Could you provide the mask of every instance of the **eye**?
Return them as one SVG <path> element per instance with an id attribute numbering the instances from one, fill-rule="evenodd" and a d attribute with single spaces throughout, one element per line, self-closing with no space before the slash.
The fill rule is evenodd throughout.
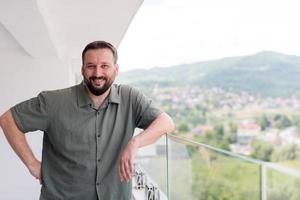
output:
<path id="1" fill-rule="evenodd" d="M 86 68 L 89 68 L 90 69 L 95 67 L 97 65 L 90 64 L 86 66 L 88 67 Z"/>
<path id="2" fill-rule="evenodd" d="M 107 69 L 105 68 L 109 68 L 109 65 L 108 64 L 104 64 L 103 63 L 102 68 Z"/>

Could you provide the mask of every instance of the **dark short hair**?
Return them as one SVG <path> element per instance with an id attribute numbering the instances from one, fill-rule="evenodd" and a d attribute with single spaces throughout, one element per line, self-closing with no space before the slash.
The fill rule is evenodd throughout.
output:
<path id="1" fill-rule="evenodd" d="M 82 63 L 84 66 L 84 57 L 87 51 L 93 49 L 91 50 L 98 49 L 106 49 L 104 48 L 110 49 L 113 54 L 114 62 L 115 63 L 117 63 L 118 57 L 117 49 L 111 44 L 105 41 L 96 41 L 89 43 L 84 49 L 82 53 Z"/>

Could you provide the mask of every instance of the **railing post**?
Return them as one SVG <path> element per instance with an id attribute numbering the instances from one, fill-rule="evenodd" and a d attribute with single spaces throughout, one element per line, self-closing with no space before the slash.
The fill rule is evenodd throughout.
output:
<path id="1" fill-rule="evenodd" d="M 170 198 L 169 187 L 169 153 L 168 149 L 169 151 L 169 147 L 168 144 L 169 146 L 168 139 L 168 135 L 167 133 L 165 137 L 166 139 L 166 163 L 167 167 L 166 165 L 167 171 L 167 196 L 168 200 L 172 199 Z"/>
<path id="2" fill-rule="evenodd" d="M 260 163 L 260 200 L 267 200 L 267 171 L 266 166 L 263 162 L 261 165 Z"/>

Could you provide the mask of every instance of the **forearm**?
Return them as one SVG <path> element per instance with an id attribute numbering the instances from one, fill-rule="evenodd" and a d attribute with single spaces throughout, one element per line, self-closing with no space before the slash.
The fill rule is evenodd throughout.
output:
<path id="1" fill-rule="evenodd" d="M 25 135 L 18 128 L 14 120 L 10 111 L 8 111 L 2 115 L 0 119 L 0 125 L 3 131 L 8 142 L 12 148 L 16 153 L 29 170 L 33 164 L 34 165 L 37 161 L 32 151 L 27 142 Z"/>
<path id="2" fill-rule="evenodd" d="M 137 143 L 138 147 L 142 147 L 153 143 L 158 140 L 161 136 L 167 133 L 174 131 L 175 127 L 173 120 L 170 117 L 170 116 L 165 113 L 161 113 L 143 132 L 139 134 L 132 138 L 132 142 L 133 142 Z"/>
<path id="3" fill-rule="evenodd" d="M 118 170 L 119 176 L 121 181 L 129 181 L 131 178 L 133 174 L 133 169 L 134 159 L 137 152 L 138 148 L 154 143 L 157 140 L 164 134 L 172 132 L 175 128 L 173 121 L 166 113 L 161 113 L 144 131 L 131 139 L 125 147 L 120 157 L 118 168 Z"/>

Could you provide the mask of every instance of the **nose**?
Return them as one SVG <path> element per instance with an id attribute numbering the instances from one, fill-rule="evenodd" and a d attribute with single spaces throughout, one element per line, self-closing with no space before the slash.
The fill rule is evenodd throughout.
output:
<path id="1" fill-rule="evenodd" d="M 94 76 L 98 77 L 103 75 L 103 71 L 100 65 L 97 65 L 94 72 Z"/>

